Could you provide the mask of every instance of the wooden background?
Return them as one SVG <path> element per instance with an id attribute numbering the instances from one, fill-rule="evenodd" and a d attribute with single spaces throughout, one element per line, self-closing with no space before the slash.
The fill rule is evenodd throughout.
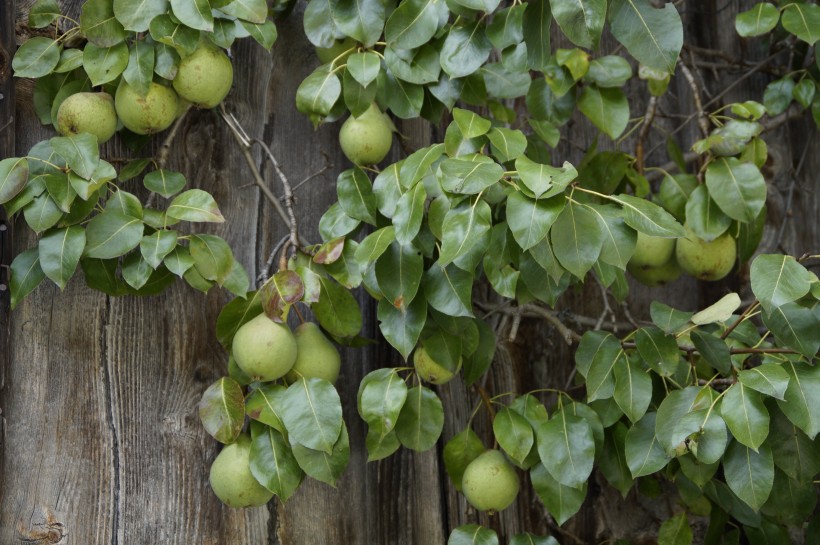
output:
<path id="1" fill-rule="evenodd" d="M 441 447 L 419 455 L 403 450 L 385 461 L 366 464 L 365 429 L 354 408 L 359 379 L 375 368 L 400 364 L 400 358 L 385 345 L 343 352 L 343 372 L 338 384 L 351 437 L 351 462 L 337 489 L 309 480 L 285 506 L 275 501 L 266 508 L 235 510 L 223 506 L 209 490 L 206 475 L 219 446 L 201 428 L 195 406 L 207 385 L 226 372 L 227 357 L 214 336 L 215 317 L 229 296 L 216 289 L 206 297 L 179 282 L 164 295 L 150 298 L 113 298 L 88 290 L 78 277 L 63 292 L 45 283 L 10 315 L 6 290 L 0 298 L 0 544 L 165 545 L 444 544 L 451 529 L 466 522 L 486 523 L 499 531 L 503 544 L 518 531 L 551 532 L 564 543 L 597 543 L 612 536 L 629 537 L 636 543 L 652 543 L 658 525 L 676 509 L 674 497 L 651 499 L 632 492 L 625 501 L 596 474 L 583 510 L 560 531 L 546 515 L 533 492 L 525 485 L 516 505 L 491 519 L 471 511 L 449 483 L 441 462 Z M 280 37 L 271 53 L 246 39 L 233 48 L 236 83 L 226 103 L 251 135 L 267 141 L 293 183 L 324 167 L 326 153 L 334 168 L 296 191 L 298 223 L 307 240 L 318 241 L 317 220 L 335 198 L 335 177 L 347 164 L 336 143 L 337 124 L 315 129 L 293 106 L 296 86 L 318 63 L 304 37 L 298 11 L 278 25 Z M 226 238 L 245 267 L 254 272 L 286 230 L 251 182 L 249 171 L 225 124 L 211 111 L 189 114 L 168 166 L 184 172 L 193 185 L 211 190 L 228 221 L 213 231 Z M 820 169 L 820 143 L 808 144 L 812 128 L 805 119 L 783 124 L 770 144 L 773 159 L 767 167 L 770 217 L 764 247 L 796 254 L 819 249 L 817 174 Z M 485 387 L 495 392 L 528 390 L 535 384 L 564 388 L 572 367 L 571 352 L 550 327 L 540 322 L 524 320 L 514 341 L 503 342 Z M 32 84 L 10 78 L 10 56 L 25 36 L 29 0 L 5 1 L 0 6 L 0 157 L 23 155 L 35 143 L 54 134 L 39 124 L 31 108 Z M 688 42 L 753 62 L 767 56 L 758 42 L 741 43 L 732 32 L 734 15 L 752 2 L 685 1 L 681 6 Z M 634 286 L 631 313 L 642 319 L 652 297 L 690 310 L 710 303 L 738 285 L 726 282 L 705 286 L 686 278 L 661 291 Z M 462 429 L 477 397 L 458 380 L 438 389 L 446 408 L 445 440 Z M 562 300 L 559 307 L 597 318 L 603 303 L 596 283 L 590 282 Z M 693 112 L 691 93 L 682 77 L 676 77 L 662 106 L 668 114 Z M 704 66 L 697 74 L 706 100 L 732 84 L 749 66 L 720 76 Z M 729 92 L 721 102 L 759 97 L 771 76 L 763 70 Z M 444 133 L 423 123 L 403 123 L 400 128 L 413 148 L 442 137 Z M 3 262 L 37 242 L 21 220 L 7 240 Z M 566 140 L 585 145 L 594 133 L 587 121 L 577 120 L 569 126 Z M 664 141 L 664 132 L 680 124 L 680 118 L 659 118 L 649 137 L 650 146 Z M 363 296 L 364 335 L 376 337 L 375 309 Z M 684 150 L 698 137 L 695 122 L 677 135 Z M 578 162 L 579 151 L 565 142 L 554 157 Z M 115 138 L 106 148 L 111 157 L 127 155 Z M 62 0 L 63 10 L 77 15 L 81 1 Z M 262 172 L 277 194 L 280 188 L 267 164 Z M 632 117 L 642 115 L 644 105 L 634 96 Z M 663 150 L 648 158 L 648 164 L 664 164 Z M 506 338 L 510 323 L 496 323 Z M 797 176 L 794 171 L 805 153 L 805 163 Z M 395 145 L 394 159 L 404 155 Z"/>

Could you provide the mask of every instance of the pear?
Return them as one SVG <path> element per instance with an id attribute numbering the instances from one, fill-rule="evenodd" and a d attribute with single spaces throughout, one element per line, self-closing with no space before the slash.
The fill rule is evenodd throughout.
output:
<path id="1" fill-rule="evenodd" d="M 342 125 L 339 136 L 341 148 L 346 157 L 357 165 L 369 165 L 376 164 L 383 160 L 392 147 L 392 121 L 380 110 L 376 104 L 371 104 L 370 108 L 358 117 L 350 116 Z"/>
<path id="2" fill-rule="evenodd" d="M 284 376 L 294 365 L 297 355 L 297 344 L 294 336 L 287 325 L 274 322 L 263 313 L 241 326 L 237 331 L 232 342 L 232 354 L 238 367 L 245 373 L 256 380 L 271 381 Z"/>
<path id="3" fill-rule="evenodd" d="M 658 267 L 668 262 L 672 256 L 675 249 L 675 238 L 666 238 L 653 236 L 638 232 L 635 250 L 628 263 L 634 267 Z"/>
<path id="4" fill-rule="evenodd" d="M 312 322 L 306 322 L 296 327 L 295 336 L 297 347 L 297 354 L 296 361 L 291 370 L 285 376 L 287 382 L 292 383 L 302 377 L 307 378 L 320 378 L 335 384 L 340 371 L 341 359 L 336 348 L 324 335 L 318 325 Z"/>
<path id="5" fill-rule="evenodd" d="M 151 134 L 164 130 L 170 126 L 176 118 L 177 108 L 177 96 L 173 89 L 153 82 L 150 84 L 148 92 L 143 96 L 123 79 L 120 84 L 115 94 L 115 106 L 117 114 L 125 127 L 134 133 L 142 135 Z"/>
<path id="6" fill-rule="evenodd" d="M 173 81 L 173 86 L 179 96 L 201 108 L 212 108 L 218 105 L 228 93 L 232 85 L 233 79 L 233 71 L 231 62 L 223 50 L 203 42 L 198 47 L 192 54 L 181 59 L 177 73 Z"/>
<path id="7" fill-rule="evenodd" d="M 686 237 L 677 240 L 676 249 L 676 258 L 681 269 L 688 274 L 702 280 L 713 281 L 722 279 L 731 271 L 734 266 L 737 255 L 737 250 L 734 238 L 727 232 L 710 242 L 704 241 L 688 230 Z"/>
<path id="8" fill-rule="evenodd" d="M 217 456 L 210 469 L 209 479 L 211 487 L 218 498 L 228 506 L 236 508 L 254 507 L 264 505 L 273 497 L 273 493 L 262 486 L 253 476 L 250 469 L 250 458 L 251 438 L 246 434 L 241 434 L 235 443 L 225 446 Z"/>
<path id="9" fill-rule="evenodd" d="M 680 277 L 681 271 L 673 254 L 667 262 L 659 266 L 634 266 L 631 262 L 627 265 L 627 269 L 633 277 L 641 283 L 650 287 L 655 287 L 662 286 L 675 280 Z"/>
<path id="10" fill-rule="evenodd" d="M 353 38 L 347 37 L 342 40 L 335 40 L 333 44 L 329 48 L 316 47 L 316 54 L 320 61 L 324 64 L 331 62 L 338 57 L 337 64 L 343 64 L 346 60 L 348 56 L 354 52 L 352 49 L 358 44 Z M 343 56 L 340 56 L 344 53 L 348 53 Z"/>
<path id="11" fill-rule="evenodd" d="M 519 491 L 519 479 L 515 470 L 507 460 L 503 453 L 497 450 L 488 450 L 477 457 L 466 467 L 462 480 L 462 491 L 471 505 L 481 511 L 501 511 L 513 503 Z"/>
<path id="12" fill-rule="evenodd" d="M 61 135 L 68 136 L 84 132 L 92 134 L 97 137 L 98 144 L 102 144 L 110 139 L 116 131 L 118 121 L 113 99 L 110 94 L 103 92 L 79 92 L 71 95 L 64 100 L 57 111 L 56 128 Z"/>
<path id="13" fill-rule="evenodd" d="M 415 352 L 413 358 L 415 370 L 422 379 L 426 381 L 437 385 L 441 385 L 446 383 L 453 379 L 456 373 L 460 370 L 462 362 L 461 358 L 459 358 L 455 371 L 451 371 L 432 359 L 423 347 L 419 347 Z"/>

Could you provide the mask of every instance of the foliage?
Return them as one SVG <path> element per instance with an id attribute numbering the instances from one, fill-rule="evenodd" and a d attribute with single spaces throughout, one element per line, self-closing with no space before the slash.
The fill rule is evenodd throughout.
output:
<path id="1" fill-rule="evenodd" d="M 702 165 L 693 175 L 674 144 L 669 152 L 682 174 L 667 173 L 652 187 L 641 147 L 653 113 L 635 120 L 625 88 L 642 79 L 650 96 L 662 96 L 674 74 L 688 70 L 678 62 L 684 38 L 680 15 L 671 3 L 660 10 L 647 0 L 448 0 L 361 1 L 309 0 L 304 11 L 304 33 L 316 47 L 335 52 L 300 84 L 294 104 L 317 125 L 367 111 L 375 103 L 398 118 L 451 119 L 443 139 L 383 168 L 356 166 L 337 175 L 337 201 L 319 220 L 320 244 L 298 246 L 295 223 L 285 265 L 254 291 L 222 238 L 168 229 L 180 222 L 223 222 L 215 200 L 204 189 L 186 189 L 185 175 L 165 170 L 161 156 L 141 179 L 146 189 L 171 201 L 163 208 L 140 200 L 121 185 L 140 176 L 152 161 L 139 158 L 118 171 L 101 157 L 93 135 L 58 137 L 37 144 L 27 156 L 0 161 L 0 202 L 9 214 L 20 213 L 40 239 L 12 263 L 11 291 L 13 307 L 47 276 L 63 289 L 79 263 L 89 286 L 113 295 L 158 293 L 178 275 L 203 292 L 218 283 L 240 296 L 224 306 L 217 323 L 217 338 L 229 352 L 235 331 L 261 313 L 282 322 L 295 304 L 309 305 L 321 327 L 340 344 L 360 345 L 361 315 L 351 290 L 361 287 L 376 301 L 380 332 L 405 360 L 420 346 L 438 364 L 474 385 L 492 365 L 497 338 L 485 319 L 487 301 L 473 301 L 475 284 L 488 284 L 497 311 L 533 308 L 546 314 L 566 291 L 592 279 L 623 301 L 628 295 L 626 270 L 641 236 L 712 241 L 728 232 L 737 247 L 740 263 L 749 262 L 753 302 L 744 308 L 735 293 L 694 314 L 653 302 L 650 321 L 619 338 L 597 326 L 580 335 L 574 362 L 584 398 L 558 390 L 556 406 L 547 408 L 539 399 L 540 390 L 483 395 L 495 442 L 529 479 L 548 512 L 560 526 L 580 509 L 595 467 L 624 497 L 638 483 L 661 476 L 675 484 L 685 510 L 661 524 L 658 543 L 691 543 L 688 515 L 711 514 L 718 534 L 731 516 L 751 543 L 782 539 L 786 527 L 800 527 L 814 510 L 820 424 L 818 349 L 820 345 L 820 283 L 802 259 L 776 254 L 754 255 L 766 220 L 765 124 L 793 109 L 809 111 L 820 126 L 817 61 L 769 83 L 762 98 L 699 113 L 705 134 L 692 146 Z M 30 25 L 39 29 L 56 23 L 57 39 L 38 36 L 22 44 L 13 62 L 17 76 L 36 78 L 34 105 L 42 123 L 52 123 L 62 99 L 92 87 L 113 90 L 121 79 L 138 88 L 173 79 L 178 61 L 204 38 L 223 48 L 248 35 L 269 49 L 277 35 L 264 1 L 151 0 L 139 8 L 118 0 L 88 0 L 79 23 L 64 18 L 54 0 L 40 0 L 31 8 Z M 338 393 L 331 383 L 317 378 L 260 383 L 234 368 L 204 393 L 199 409 L 206 430 L 223 444 L 235 441 L 248 420 L 253 441 L 249 460 L 254 478 L 285 502 L 308 476 L 334 486 L 347 464 L 351 447 Z M 403 447 L 422 452 L 439 441 L 445 416 L 441 399 L 407 367 L 372 370 L 360 383 L 356 406 L 367 427 L 368 460 L 381 460 Z M 743 37 L 763 36 L 809 60 L 814 53 L 820 7 L 806 3 L 758 4 L 736 18 L 736 31 Z M 592 143 L 578 165 L 551 157 L 576 109 L 614 145 Z M 463 430 L 444 445 L 444 464 L 457 490 L 466 466 L 486 448 L 472 428 L 475 411 Z M 455 528 L 447 543 L 499 543 L 496 532 L 476 525 Z M 632 56 L 598 50 L 606 31 Z M 520 534 L 511 543 L 557 543 L 554 537 Z M 552 48 L 549 36 L 558 31 L 577 48 Z M 640 129 L 635 155 L 622 150 L 624 140 Z M 122 130 L 124 139 L 138 145 L 146 140 Z"/>

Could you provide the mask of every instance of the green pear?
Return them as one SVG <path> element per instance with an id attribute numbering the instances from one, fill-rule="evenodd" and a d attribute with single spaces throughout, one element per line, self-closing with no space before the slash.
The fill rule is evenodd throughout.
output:
<path id="1" fill-rule="evenodd" d="M 148 92 L 143 96 L 123 79 L 120 84 L 115 94 L 115 106 L 117 114 L 125 127 L 134 133 L 142 135 L 151 134 L 164 130 L 170 126 L 176 118 L 177 108 L 177 96 L 173 89 L 154 82 L 150 84 Z"/>
<path id="2" fill-rule="evenodd" d="M 339 135 L 340 143 L 343 152 L 355 165 L 369 165 L 376 164 L 383 160 L 392 147 L 392 121 L 374 104 L 359 117 L 350 116 L 342 125 Z"/>
<path id="3" fill-rule="evenodd" d="M 316 47 L 316 54 L 320 61 L 324 64 L 331 62 L 338 57 L 337 64 L 343 64 L 346 60 L 348 56 L 354 52 L 353 48 L 358 44 L 353 38 L 347 37 L 342 40 L 335 40 L 332 46 L 326 48 L 320 47 Z"/>
<path id="4" fill-rule="evenodd" d="M 83 132 L 92 134 L 97 137 L 98 144 L 102 144 L 110 139 L 116 131 L 118 121 L 113 99 L 110 94 L 103 92 L 79 92 L 71 95 L 64 100 L 57 111 L 56 128 L 61 135 L 66 136 L 78 134 Z"/>
<path id="5" fill-rule="evenodd" d="M 688 274 L 702 280 L 713 281 L 722 279 L 733 269 L 737 255 L 736 243 L 733 237 L 727 232 L 710 242 L 704 241 L 687 229 L 687 236 L 677 240 L 676 249 L 676 258 L 681 269 Z"/>
<path id="6" fill-rule="evenodd" d="M 296 327 L 295 336 L 297 347 L 297 354 L 296 361 L 291 370 L 285 376 L 287 382 L 292 383 L 296 381 L 301 377 L 310 378 L 320 378 L 335 384 L 340 371 L 341 359 L 339 353 L 335 347 L 324 335 L 318 325 L 312 322 L 306 322 Z"/>
<path id="7" fill-rule="evenodd" d="M 634 267 L 658 267 L 668 262 L 672 256 L 675 249 L 675 238 L 666 238 L 653 236 L 638 232 L 635 250 L 628 263 Z"/>
<path id="8" fill-rule="evenodd" d="M 231 62 L 223 50 L 203 42 L 192 54 L 181 59 L 177 73 L 173 81 L 173 86 L 179 96 L 201 108 L 212 108 L 216 106 L 223 100 L 230 90 L 233 80 L 233 70 Z"/>
<path id="9" fill-rule="evenodd" d="M 270 319 L 263 313 L 241 326 L 237 331 L 232 342 L 232 354 L 239 368 L 255 380 L 270 381 L 283 377 L 294 365 L 297 355 L 297 344 L 294 336 L 286 324 L 277 323 Z"/>
<path id="10" fill-rule="evenodd" d="M 418 374 L 423 380 L 437 385 L 441 385 L 446 383 L 453 379 L 456 373 L 460 370 L 462 362 L 461 358 L 459 358 L 455 371 L 451 371 L 432 359 L 423 347 L 420 347 L 415 351 L 413 360 L 415 369 Z"/>
<path id="11" fill-rule="evenodd" d="M 514 502 L 519 490 L 519 478 L 514 468 L 507 460 L 503 453 L 498 450 L 488 450 L 477 457 L 466 467 L 462 480 L 462 491 L 471 505 L 481 511 L 500 511 L 505 509 Z"/>
<path id="12" fill-rule="evenodd" d="M 681 271 L 674 256 L 672 256 L 667 262 L 659 266 L 634 266 L 631 262 L 627 265 L 627 269 L 633 277 L 641 283 L 650 287 L 655 287 L 662 286 L 675 280 L 680 277 Z"/>
<path id="13" fill-rule="evenodd" d="M 224 447 L 212 464 L 209 477 L 211 487 L 218 498 L 228 506 L 236 508 L 254 507 L 264 505 L 273 497 L 273 493 L 262 486 L 253 476 L 250 469 L 250 458 L 251 438 L 246 434 L 241 434 L 236 442 Z"/>

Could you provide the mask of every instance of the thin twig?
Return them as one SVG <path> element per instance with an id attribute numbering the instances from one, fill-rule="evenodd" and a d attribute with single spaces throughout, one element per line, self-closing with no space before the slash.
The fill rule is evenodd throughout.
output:
<path id="1" fill-rule="evenodd" d="M 748 306 L 731 326 L 727 328 L 721 336 L 721 339 L 724 340 L 738 327 L 751 312 L 759 306 L 759 302 L 755 302 Z"/>
<path id="2" fill-rule="evenodd" d="M 321 175 L 325 172 L 333 168 L 333 166 L 328 155 L 323 151 L 320 153 L 325 157 L 326 163 L 322 168 L 315 172 L 309 175 L 297 183 L 292 188 L 295 193 L 298 189 L 302 186 L 311 180 Z"/>
<path id="3" fill-rule="evenodd" d="M 700 91 L 696 83 L 693 75 L 685 63 L 681 62 L 679 66 L 683 75 L 687 82 L 692 92 L 698 118 L 699 126 L 703 137 L 707 137 L 709 133 L 709 123 L 704 111 Z"/>
<path id="4" fill-rule="evenodd" d="M 294 249 L 300 245 L 297 227 L 297 222 L 293 208 L 294 204 L 293 192 L 290 183 L 282 170 L 277 160 L 270 149 L 265 143 L 258 139 L 254 139 L 253 142 L 259 145 L 264 150 L 272 164 L 274 169 L 281 181 L 284 189 L 284 199 L 287 212 L 290 219 L 290 238 L 291 244 Z"/>
<path id="5" fill-rule="evenodd" d="M 644 166 L 644 142 L 652 125 L 655 116 L 657 105 L 657 96 L 652 96 L 649 101 L 643 121 L 637 138 L 635 156 L 636 154 L 636 162 L 639 174 L 643 174 Z"/>
<path id="6" fill-rule="evenodd" d="M 801 158 L 795 171 L 790 184 L 787 200 L 784 212 L 784 217 L 778 230 L 775 247 L 781 249 L 782 238 L 784 234 L 786 224 L 790 214 L 795 187 L 806 158 L 809 148 L 813 144 L 813 140 L 810 137 L 806 142 Z"/>
<path id="7" fill-rule="evenodd" d="M 600 289 L 604 309 L 599 316 L 594 329 L 599 330 L 601 329 L 605 320 L 608 315 L 611 316 L 613 323 L 615 320 L 615 314 L 609 303 L 607 289 L 597 276 L 598 275 L 593 275 Z"/>
<path id="8" fill-rule="evenodd" d="M 270 272 L 277 255 L 284 244 L 290 240 L 290 234 L 283 237 L 274 247 L 264 265 L 262 270 L 257 277 L 257 284 L 264 283 L 269 279 Z"/>
<path id="9" fill-rule="evenodd" d="M 156 169 L 161 170 L 166 166 L 172 145 L 191 107 L 190 105 L 180 115 L 173 124 L 160 147 L 156 161 Z M 151 192 L 146 200 L 145 207 L 149 208 L 153 205 L 157 193 Z"/>

